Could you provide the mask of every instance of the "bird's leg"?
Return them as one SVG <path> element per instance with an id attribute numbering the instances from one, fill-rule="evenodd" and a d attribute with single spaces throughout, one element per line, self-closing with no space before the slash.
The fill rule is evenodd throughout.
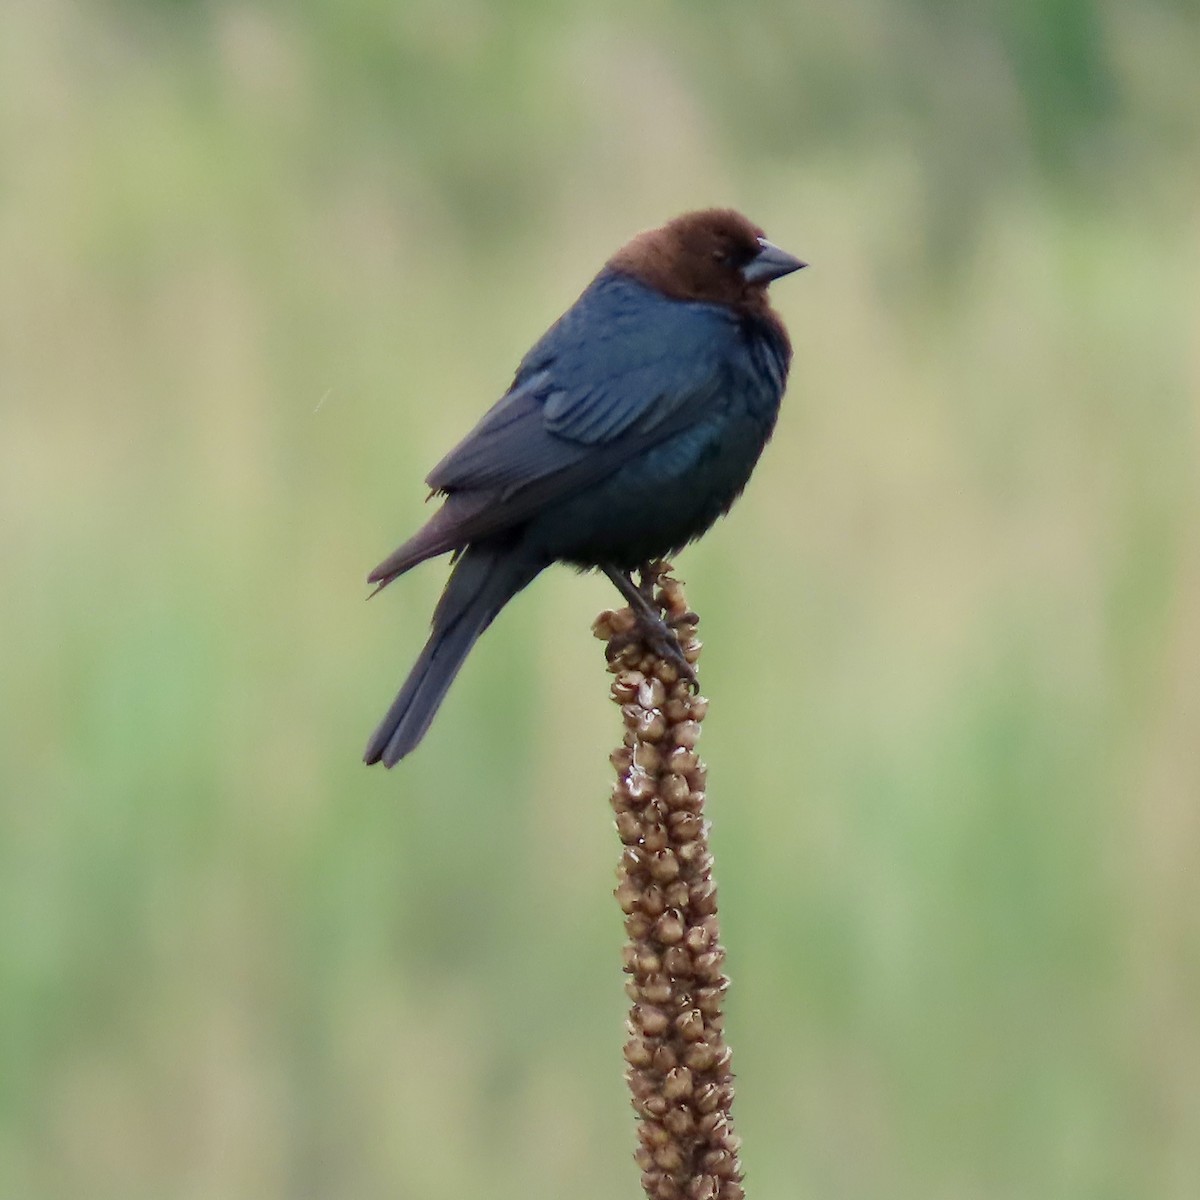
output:
<path id="1" fill-rule="evenodd" d="M 654 604 L 654 591 L 662 563 L 645 562 L 638 568 L 640 581 L 637 587 L 657 617 L 659 610 Z M 699 623 L 699 615 L 689 610 L 678 616 L 667 618 L 659 618 L 664 625 L 673 630 L 677 630 L 682 625 L 688 624 L 695 625 Z"/>
<path id="2" fill-rule="evenodd" d="M 636 586 L 639 593 L 648 605 L 653 606 L 655 586 L 658 574 L 655 569 L 655 564 L 648 561 L 638 567 L 639 582 Z M 632 581 L 632 573 L 628 576 Z"/>
<path id="3" fill-rule="evenodd" d="M 683 654 L 675 631 L 663 618 L 653 600 L 653 593 L 655 576 L 648 563 L 640 569 L 640 586 L 634 583 L 630 574 L 606 564 L 602 569 L 628 602 L 637 620 L 637 633 L 652 651 L 676 667 L 682 677 L 688 679 L 694 688 L 698 686 L 695 669 Z"/>

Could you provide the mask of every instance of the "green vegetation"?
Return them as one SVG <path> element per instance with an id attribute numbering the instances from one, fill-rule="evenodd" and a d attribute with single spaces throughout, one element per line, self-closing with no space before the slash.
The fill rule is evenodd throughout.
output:
<path id="1" fill-rule="evenodd" d="M 476 651 L 421 751 L 392 774 L 359 765 L 361 747 L 417 651 L 444 574 L 432 565 L 365 605 L 364 573 L 421 519 L 422 475 L 498 393 L 525 348 L 629 233 L 691 206 L 735 203 L 814 267 L 776 290 L 797 350 L 779 433 L 740 507 L 678 566 L 704 622 L 705 753 L 732 988 L 729 1013 L 749 1195 L 884 1200 L 1191 1200 L 1200 1174 L 1200 164 L 1200 34 L 1191 5 L 1110 2 L 676 5 L 301 0 L 299 4 L 8 0 L 0 10 L 0 1190 L 3 1200 L 328 1200 L 633 1196 L 637 1189 L 620 1053 L 623 1013 L 607 754 L 619 734 L 591 618 L 614 598 L 606 582 L 554 571 L 516 602 Z"/>

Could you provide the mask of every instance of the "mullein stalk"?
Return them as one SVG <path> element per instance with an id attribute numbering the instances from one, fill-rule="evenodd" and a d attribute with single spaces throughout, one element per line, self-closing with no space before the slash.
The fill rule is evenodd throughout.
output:
<path id="1" fill-rule="evenodd" d="M 606 640 L 613 699 L 620 707 L 625 729 L 623 744 L 610 756 L 618 777 L 611 796 L 617 831 L 623 845 L 615 896 L 625 916 L 626 943 L 622 958 L 631 1005 L 624 1054 L 639 1143 L 635 1156 L 648 1200 L 744 1200 L 739 1142 L 732 1125 L 733 1080 L 730 1050 L 724 1039 L 723 1001 L 728 986 L 718 928 L 717 901 L 704 809 L 706 769 L 695 750 L 708 701 L 693 692 L 677 668 L 642 641 L 634 613 L 629 608 L 602 613 L 593 627 L 597 637 Z M 644 590 L 677 633 L 684 656 L 693 666 L 699 657 L 698 617 L 688 609 L 680 582 L 670 577 L 670 564 L 658 563 L 643 580 Z"/>

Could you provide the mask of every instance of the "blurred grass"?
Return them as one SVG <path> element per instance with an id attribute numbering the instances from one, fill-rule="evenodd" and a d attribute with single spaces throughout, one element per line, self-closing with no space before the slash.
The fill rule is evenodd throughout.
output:
<path id="1" fill-rule="evenodd" d="M 124 3 L 11 2 L 0 13 L 0 550 L 0 1196 L 21 1197 L 617 1196 L 637 1190 L 619 1058 L 622 1014 L 606 753 L 617 732 L 589 624 L 607 586 L 557 571 L 520 599 L 478 649 L 419 755 L 391 775 L 360 768 L 360 746 L 416 652 L 444 574 L 432 567 L 364 606 L 364 571 L 421 519 L 421 476 L 501 390 L 518 357 L 625 236 L 688 206 L 735 202 L 815 268 L 777 288 L 798 352 L 778 437 L 736 513 L 679 564 L 705 622 L 706 753 L 734 988 L 730 1015 L 751 1194 L 854 1197 L 1191 1197 L 1200 1168 L 1200 550 L 1198 30 L 1189 6 L 856 4 L 810 13 L 775 3 L 732 6 Z"/>

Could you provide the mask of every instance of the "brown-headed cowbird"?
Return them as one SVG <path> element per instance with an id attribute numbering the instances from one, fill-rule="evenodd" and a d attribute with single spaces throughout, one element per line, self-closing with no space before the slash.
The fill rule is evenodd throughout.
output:
<path id="1" fill-rule="evenodd" d="M 554 561 L 606 572 L 635 609 L 650 635 L 688 671 L 673 636 L 633 583 L 631 570 L 675 552 L 707 530 L 741 493 L 774 427 L 792 354 L 788 336 L 767 298 L 767 284 L 806 265 L 766 240 L 761 229 L 733 210 L 717 209 L 689 213 L 636 237 L 614 255 L 579 298 L 525 356 L 508 391 L 426 479 L 446 501 L 424 526 L 369 574 L 380 589 L 424 559 L 450 552 L 456 562 L 433 618 L 431 637 L 368 745 L 363 759 L 392 766 L 418 745 L 472 645 L 511 598 Z"/>

